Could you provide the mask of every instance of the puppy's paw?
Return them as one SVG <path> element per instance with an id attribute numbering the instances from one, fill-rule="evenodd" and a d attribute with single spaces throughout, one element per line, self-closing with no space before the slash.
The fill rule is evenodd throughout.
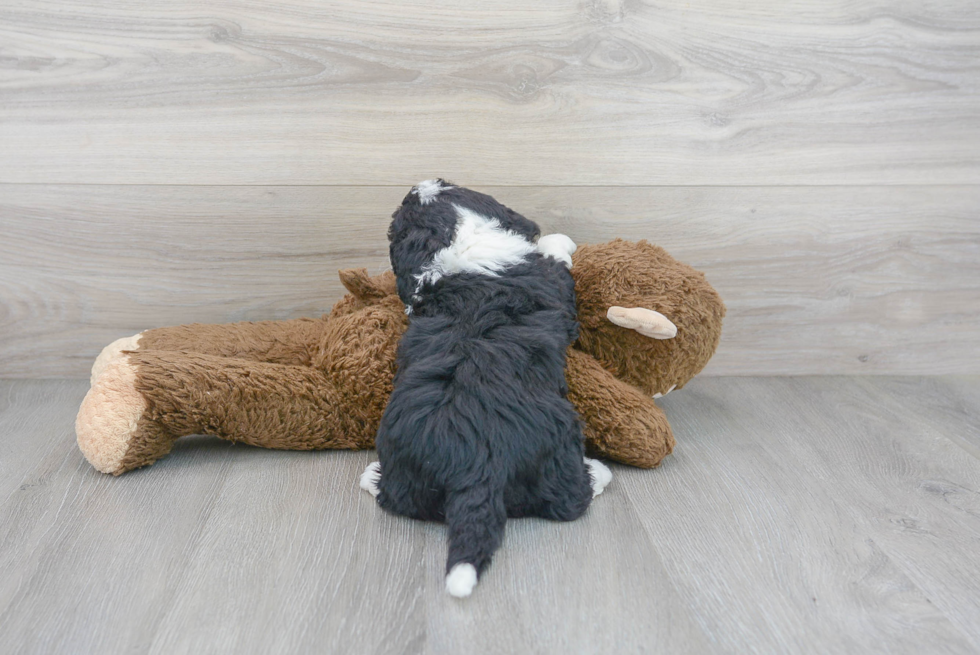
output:
<path id="1" fill-rule="evenodd" d="M 590 476 L 593 493 L 593 498 L 601 494 L 612 479 L 612 472 L 600 461 L 588 458 L 584 458 Z"/>
<path id="2" fill-rule="evenodd" d="M 568 268 L 572 268 L 572 262 L 571 255 L 576 251 L 577 247 L 575 243 L 566 235 L 557 233 L 540 237 L 537 244 L 538 250 L 543 254 L 563 262 Z"/>
<path id="3" fill-rule="evenodd" d="M 380 462 L 375 461 L 368 465 L 365 470 L 361 475 L 359 484 L 360 488 L 366 491 L 376 498 L 379 493 L 379 486 L 381 475 Z"/>

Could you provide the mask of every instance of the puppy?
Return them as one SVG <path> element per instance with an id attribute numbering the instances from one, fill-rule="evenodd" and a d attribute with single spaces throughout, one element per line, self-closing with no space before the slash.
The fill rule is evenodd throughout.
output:
<path id="1" fill-rule="evenodd" d="M 399 345 L 394 388 L 375 439 L 379 460 L 362 474 L 361 486 L 375 494 L 383 509 L 412 518 L 447 522 L 449 536 L 446 587 L 456 597 L 468 596 L 501 542 L 507 517 L 535 516 L 564 521 L 577 519 L 612 477 L 607 467 L 584 457 L 584 440 L 577 414 L 566 397 L 565 350 L 578 337 L 574 283 L 568 270 L 575 245 L 564 235 L 545 236 L 538 247 L 539 226 L 486 195 L 432 179 L 414 187 L 394 214 L 389 233 L 391 262 L 410 323 Z"/>

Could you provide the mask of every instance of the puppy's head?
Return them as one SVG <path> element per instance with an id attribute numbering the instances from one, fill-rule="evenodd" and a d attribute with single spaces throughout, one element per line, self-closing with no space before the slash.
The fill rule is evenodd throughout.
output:
<path id="1" fill-rule="evenodd" d="M 450 274 L 465 272 L 489 275 L 499 274 L 505 268 L 521 262 L 534 248 L 534 243 L 540 235 L 540 229 L 535 223 L 501 204 L 490 196 L 453 185 L 441 179 L 423 181 L 411 189 L 395 212 L 388 232 L 391 264 L 396 277 L 399 296 L 410 312 L 422 285 Z"/>

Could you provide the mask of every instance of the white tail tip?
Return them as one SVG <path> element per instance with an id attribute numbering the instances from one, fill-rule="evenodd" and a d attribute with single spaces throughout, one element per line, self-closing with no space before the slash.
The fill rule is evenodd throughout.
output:
<path id="1" fill-rule="evenodd" d="M 474 566 L 468 563 L 459 563 L 454 566 L 446 577 L 446 588 L 449 594 L 458 598 L 469 597 L 477 583 L 477 572 Z"/>

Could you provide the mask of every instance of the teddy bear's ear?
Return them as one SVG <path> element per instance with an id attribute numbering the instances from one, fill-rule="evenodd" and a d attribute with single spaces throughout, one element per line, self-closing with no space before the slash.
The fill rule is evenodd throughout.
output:
<path id="1" fill-rule="evenodd" d="M 632 329 L 645 336 L 656 339 L 671 339 L 677 335 L 677 327 L 661 313 L 648 309 L 639 307 L 627 308 L 612 305 L 607 312 L 607 318 L 614 324 L 627 329 Z"/>
<path id="2" fill-rule="evenodd" d="M 345 288 L 358 299 L 365 301 L 381 299 L 394 293 L 394 277 L 389 271 L 373 278 L 369 276 L 366 268 L 346 269 L 338 271 L 340 279 Z"/>

